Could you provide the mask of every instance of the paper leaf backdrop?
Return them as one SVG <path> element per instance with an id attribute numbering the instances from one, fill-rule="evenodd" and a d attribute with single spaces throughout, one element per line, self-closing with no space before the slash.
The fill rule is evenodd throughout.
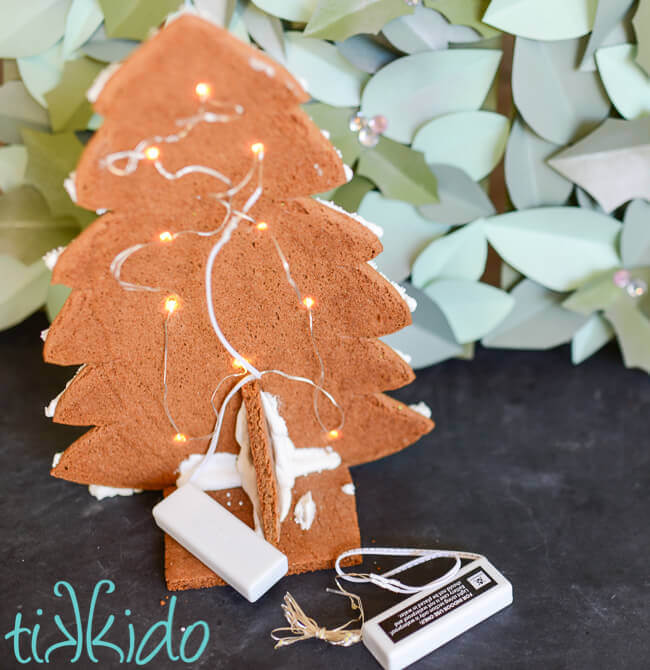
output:
<path id="1" fill-rule="evenodd" d="M 7 0 L 0 12 L 0 56 L 3 60 L 0 98 L 0 216 L 0 328 L 8 328 L 44 305 L 51 319 L 66 298 L 66 287 L 48 286 L 49 270 L 40 256 L 72 239 L 95 215 L 77 207 L 64 184 L 89 136 L 102 123 L 85 96 L 90 84 L 106 66 L 123 60 L 147 35 L 181 11 L 192 11 L 228 28 L 241 39 L 255 44 L 290 69 L 313 98 L 304 108 L 335 144 L 349 168 L 350 182 L 323 197 L 382 226 L 384 251 L 376 260 L 379 269 L 419 301 L 410 326 L 385 340 L 410 358 L 417 369 L 453 357 L 471 357 L 475 340 L 487 347 L 545 349 L 570 342 L 573 363 L 580 363 L 616 337 L 627 367 L 650 368 L 650 0 L 192 0 L 179 7 L 179 0 L 35 0 L 29 3 Z M 488 193 L 502 160 L 510 205 L 497 213 Z M 501 48 L 514 40 L 511 82 L 514 106 L 496 102 L 511 66 Z M 484 281 L 490 246 L 501 264 L 501 286 L 495 287 Z"/>

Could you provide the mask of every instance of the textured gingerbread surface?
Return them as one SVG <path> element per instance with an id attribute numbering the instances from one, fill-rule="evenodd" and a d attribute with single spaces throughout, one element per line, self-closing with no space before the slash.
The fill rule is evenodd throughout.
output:
<path id="1" fill-rule="evenodd" d="M 297 479 L 294 502 L 306 485 L 325 495 L 326 482 L 348 476 L 346 466 L 367 462 L 402 449 L 433 428 L 432 422 L 381 393 L 412 381 L 412 369 L 391 349 L 375 338 L 410 324 L 410 312 L 394 287 L 367 264 L 382 248 L 377 236 L 355 220 L 307 196 L 332 189 L 345 181 L 343 166 L 334 149 L 298 105 L 308 97 L 283 68 L 221 29 L 192 16 L 184 16 L 171 24 L 133 54 L 104 87 L 94 108 L 106 119 L 84 151 L 74 178 L 80 206 L 109 209 L 67 247 L 54 268 L 53 281 L 74 289 L 49 331 L 44 348 L 45 360 L 62 365 L 85 364 L 56 404 L 55 422 L 94 427 L 66 450 L 51 474 L 75 482 L 160 490 L 175 483 L 179 463 L 192 453 L 204 453 L 216 418 L 209 398 L 219 382 L 235 372 L 232 359 L 215 336 L 206 312 L 204 267 L 215 238 L 183 233 L 171 243 L 158 242 L 160 232 L 215 231 L 224 219 L 225 207 L 209 194 L 222 187 L 207 175 L 193 174 L 174 181 L 166 181 L 147 160 L 128 176 L 116 176 L 105 168 L 109 153 L 133 148 L 142 139 L 178 131 L 176 121 L 196 114 L 199 105 L 194 90 L 198 81 L 210 82 L 214 100 L 228 109 L 241 104 L 244 114 L 229 123 L 198 124 L 183 141 L 161 145 L 161 159 L 169 171 L 193 164 L 208 165 L 238 182 L 251 166 L 253 141 L 265 145 L 263 194 L 249 214 L 269 224 L 266 232 L 243 220 L 219 254 L 213 270 L 213 305 L 226 339 L 260 370 L 277 370 L 314 380 L 321 374 L 308 329 L 308 313 L 287 281 L 271 233 L 280 245 L 303 295 L 314 296 L 314 338 L 325 365 L 324 385 L 345 412 L 343 435 L 333 443 L 314 416 L 312 387 L 272 374 L 262 377 L 260 388 L 279 397 L 281 412 L 296 447 L 331 445 L 343 458 L 340 469 Z M 301 531 L 289 515 L 278 538 L 294 572 L 330 565 L 339 548 L 359 540 L 353 496 L 346 496 L 342 504 L 318 505 L 317 520 L 309 531 Z M 269 460 L 253 447 L 264 508 L 264 527 L 274 540 L 278 531 Z M 181 306 L 169 321 L 168 368 L 168 406 L 180 430 L 191 439 L 178 444 L 163 405 L 164 299 L 174 293 Z M 123 280 L 164 289 L 158 292 L 124 291 L 109 268 L 117 254 L 132 245 L 151 243 L 128 258 L 122 269 Z M 218 449 L 237 454 L 234 425 L 242 397 L 236 397 L 227 409 Z M 176 558 L 172 584 L 197 584 L 196 560 Z M 339 411 L 321 397 L 318 410 L 326 427 L 338 425 Z M 237 378 L 223 382 L 214 399 L 218 408 Z M 259 414 L 250 417 L 258 434 L 255 446 L 263 445 Z M 253 188 L 234 197 L 231 205 L 241 208 Z"/>

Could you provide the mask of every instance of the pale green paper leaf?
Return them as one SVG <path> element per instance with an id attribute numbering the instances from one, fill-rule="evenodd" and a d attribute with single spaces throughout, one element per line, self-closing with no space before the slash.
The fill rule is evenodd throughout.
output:
<path id="1" fill-rule="evenodd" d="M 597 310 L 601 310 L 607 307 L 620 296 L 622 289 L 615 284 L 613 280 L 614 271 L 607 271 L 586 282 L 563 302 L 564 307 L 580 314 L 589 315 Z"/>
<path id="2" fill-rule="evenodd" d="M 431 9 L 418 5 L 412 15 L 400 17 L 387 24 L 383 29 L 383 33 L 390 43 L 402 51 L 408 54 L 447 48 L 449 42 L 469 43 L 481 39 L 480 35 L 473 29 L 466 26 L 458 26 L 450 24 L 440 13 Z"/>
<path id="3" fill-rule="evenodd" d="M 63 306 L 72 289 L 64 285 L 58 284 L 49 284 L 45 305 L 45 308 L 47 316 L 50 322 L 52 322 Z"/>
<path id="4" fill-rule="evenodd" d="M 492 84 L 501 56 L 501 51 L 486 49 L 455 49 L 449 50 L 425 52 L 399 58 L 383 68 L 373 76 L 363 90 L 361 112 L 366 116 L 384 115 L 389 120 L 385 136 L 400 142 L 408 143 L 421 125 L 432 118 L 453 112 L 476 110 L 481 106 Z"/>
<path id="5" fill-rule="evenodd" d="M 261 47 L 272 57 L 279 62 L 283 63 L 285 59 L 284 36 L 281 21 L 276 17 L 270 15 L 256 7 L 254 4 L 248 4 L 245 9 L 242 16 L 246 28 L 257 44 Z"/>
<path id="6" fill-rule="evenodd" d="M 99 73 L 103 69 L 103 65 L 87 58 L 81 58 L 76 60 L 66 62 L 61 79 L 57 86 L 45 94 L 49 110 L 51 123 L 53 131 L 58 132 L 65 130 L 84 130 L 93 115 L 92 107 L 86 97 L 87 91 Z"/>
<path id="7" fill-rule="evenodd" d="M 238 38 L 245 43 L 250 44 L 250 39 L 247 28 L 244 21 L 244 7 L 242 3 L 236 2 L 230 23 L 227 28 L 230 33 Z"/>
<path id="8" fill-rule="evenodd" d="M 639 368 L 650 373 L 650 322 L 639 308 L 636 300 L 626 295 L 622 295 L 619 299 L 613 302 L 605 311 L 605 316 L 611 323 L 616 333 L 622 353 L 625 366 L 629 368 Z"/>
<path id="9" fill-rule="evenodd" d="M 20 81 L 20 74 L 18 68 L 17 61 L 14 59 L 0 59 L 1 66 L 2 82 L 5 83 L 9 81 Z"/>
<path id="10" fill-rule="evenodd" d="M 7 255 L 0 255 L 0 331 L 9 328 L 19 323 L 42 306 L 45 300 L 50 279 L 50 273 L 41 259 L 28 266 L 23 265 L 19 260 Z"/>
<path id="11" fill-rule="evenodd" d="M 635 62 L 636 46 L 631 44 L 624 44 L 600 49 L 596 53 L 596 60 L 599 72 L 609 97 L 619 113 L 626 119 L 633 119 L 650 114 L 650 80 L 643 69 Z"/>
<path id="12" fill-rule="evenodd" d="M 143 40 L 148 37 L 150 29 L 159 27 L 169 13 L 177 10 L 180 4 L 178 0 L 98 0 L 105 19 L 106 32 L 110 37 Z"/>
<path id="13" fill-rule="evenodd" d="M 593 197 L 584 190 L 577 185 L 575 188 L 576 199 L 580 207 L 592 210 L 601 213 L 606 213 L 603 209 Z"/>
<path id="14" fill-rule="evenodd" d="M 414 9 L 403 2 L 394 2 L 394 0 L 328 0 L 318 3 L 304 31 L 304 35 L 331 40 L 343 40 L 355 34 L 364 33 L 376 34 L 389 22 L 399 16 L 412 13 Z"/>
<path id="15" fill-rule="evenodd" d="M 23 137 L 28 153 L 28 162 L 26 174 L 26 182 L 34 185 L 44 196 L 51 212 L 55 216 L 72 216 L 83 226 L 94 218 L 94 214 L 78 207 L 72 202 L 63 185 L 64 181 L 75 168 L 82 150 L 82 144 L 72 132 L 53 134 L 24 130 Z"/>
<path id="16" fill-rule="evenodd" d="M 517 283 L 523 279 L 523 275 L 507 263 L 501 260 L 500 267 L 500 280 L 499 285 L 503 290 L 510 291 Z"/>
<path id="17" fill-rule="evenodd" d="M 330 105 L 342 107 L 359 105 L 361 89 L 367 80 L 368 75 L 354 67 L 340 54 L 335 46 L 325 41 L 311 38 L 306 38 L 296 32 L 285 32 L 286 65 L 290 72 L 300 81 L 311 96 Z"/>
<path id="18" fill-rule="evenodd" d="M 553 290 L 560 291 L 572 290 L 598 273 L 620 265 L 617 247 L 621 224 L 613 218 L 576 207 L 544 207 L 499 215 L 486 220 L 484 227 L 488 240 L 505 261 L 528 277 Z"/>
<path id="19" fill-rule="evenodd" d="M 441 13 L 453 24 L 458 24 L 471 27 L 486 38 L 490 38 L 500 35 L 500 31 L 488 25 L 481 20 L 489 4 L 489 0 L 463 0 L 459 2 L 458 0 L 424 0 L 425 5 Z"/>
<path id="20" fill-rule="evenodd" d="M 639 0 L 639 4 L 633 20 L 634 29 L 637 37 L 638 48 L 637 57 L 637 61 L 642 68 L 650 75 L 650 2 L 647 0 Z"/>
<path id="21" fill-rule="evenodd" d="M 8 143 L 18 143 L 22 140 L 20 132 L 22 128 L 29 128 L 39 130 L 45 130 L 49 125 L 48 114 L 30 95 L 21 81 L 10 81 L 0 87 L 0 141 Z"/>
<path id="22" fill-rule="evenodd" d="M 67 11 L 71 0 L 3 0 L 0 4 L 0 58 L 22 58 L 32 56 L 46 50 L 59 40 L 63 35 Z"/>
<path id="23" fill-rule="evenodd" d="M 22 145 L 12 145 L 0 147 L 0 191 L 6 192 L 22 184 L 24 181 L 27 162 L 27 153 L 26 148 Z"/>
<path id="24" fill-rule="evenodd" d="M 505 116 L 490 111 L 476 111 L 472 112 L 460 112 L 439 117 L 427 123 L 420 128 L 413 139 L 412 147 L 416 150 L 423 152 L 427 163 L 439 163 L 452 165 L 464 170 L 471 178 L 477 181 L 488 175 L 492 171 L 503 155 L 508 137 L 509 121 Z"/>
<path id="25" fill-rule="evenodd" d="M 362 217 L 383 227 L 384 233 L 381 239 L 383 250 L 374 260 L 381 271 L 394 281 L 402 281 L 411 274 L 411 266 L 417 255 L 429 242 L 443 234 L 449 229 L 448 225 L 437 224 L 422 217 L 412 205 L 401 201 L 387 199 L 375 190 L 366 194 L 358 210 Z"/>
<path id="26" fill-rule="evenodd" d="M 351 165 L 355 162 L 363 148 L 357 138 L 357 134 L 349 130 L 349 121 L 356 108 L 335 107 L 321 103 L 308 103 L 303 108 L 315 123 L 329 134 L 329 141 L 341 152 L 344 163 Z"/>
<path id="27" fill-rule="evenodd" d="M 62 75 L 64 64 L 62 49 L 62 42 L 58 42 L 48 50 L 35 56 L 27 58 L 22 58 L 17 61 L 22 80 L 29 92 L 36 101 L 44 107 L 48 107 L 45 98 L 45 93 L 57 85 Z"/>
<path id="28" fill-rule="evenodd" d="M 408 294 L 417 300 L 418 306 L 413 315 L 413 323 L 401 330 L 380 338 L 395 349 L 406 354 L 411 357 L 410 365 L 415 369 L 420 369 L 453 357 L 460 356 L 463 352 L 463 347 L 456 341 L 444 315 L 438 306 L 430 300 L 428 296 L 411 285 L 407 282 L 402 282 Z"/>
<path id="29" fill-rule="evenodd" d="M 518 0 L 492 0 L 483 17 L 483 21 L 505 32 L 537 40 L 566 40 L 584 35 L 590 31 L 594 22 L 598 0 Z"/>
<path id="30" fill-rule="evenodd" d="M 308 23 L 320 0 L 253 0 L 254 4 L 266 12 L 280 18 L 301 23 Z"/>
<path id="31" fill-rule="evenodd" d="M 89 40 L 103 21 L 103 15 L 98 0 L 72 0 L 72 2 L 66 18 L 65 31 L 63 43 L 63 54 L 67 58 L 73 55 L 76 50 Z"/>
<path id="32" fill-rule="evenodd" d="M 572 340 L 571 347 L 571 356 L 573 364 L 577 365 L 585 360 L 598 351 L 614 337 L 614 331 L 611 325 L 604 317 L 599 314 L 593 314 L 575 334 Z"/>
<path id="33" fill-rule="evenodd" d="M 512 310 L 500 324 L 483 338 L 482 344 L 487 347 L 525 349 L 548 349 L 568 342 L 585 322 L 587 318 L 561 307 L 565 294 L 553 292 L 528 279 L 522 279 L 510 293 L 515 302 Z"/>
<path id="34" fill-rule="evenodd" d="M 120 62 L 126 59 L 135 48 L 139 45 L 139 41 L 116 39 L 108 39 L 102 25 L 94 34 L 89 42 L 84 44 L 81 50 L 84 54 L 94 59 L 105 63 Z"/>
<path id="35" fill-rule="evenodd" d="M 512 83 L 514 101 L 523 118 L 534 131 L 548 141 L 561 145 L 567 144 L 586 134 L 609 114 L 610 103 L 596 73 L 577 70 L 575 66 L 581 52 L 583 41 L 579 40 L 546 43 L 520 38 L 516 38 L 513 62 Z"/>
<path id="36" fill-rule="evenodd" d="M 44 253 L 59 246 L 65 245 L 80 232 L 78 223 L 70 217 L 53 218 L 43 197 L 34 187 L 23 185 L 0 196 L 0 254 L 10 255 L 23 263 L 28 265 L 42 257 Z"/>
<path id="37" fill-rule="evenodd" d="M 644 200 L 633 200 L 628 206 L 625 212 L 624 221 L 621 238 L 621 254 L 623 265 L 627 268 L 642 266 L 650 266 L 650 203 Z"/>
<path id="38" fill-rule="evenodd" d="M 237 4 L 237 0 L 193 0 L 194 7 L 198 10 L 200 16 L 204 17 L 216 24 L 222 27 L 229 25 L 231 21 Z"/>
<path id="39" fill-rule="evenodd" d="M 597 10 L 593 28 L 591 33 L 580 64 L 580 69 L 591 71 L 597 69 L 594 57 L 596 50 L 604 46 L 610 46 L 631 41 L 630 28 L 626 15 L 636 0 L 598 0 Z"/>
<path id="40" fill-rule="evenodd" d="M 571 182 L 546 165 L 546 160 L 561 147 L 540 137 L 531 130 L 524 122 L 517 118 L 513 124 L 505 154 L 505 174 L 508 193 L 513 204 L 518 210 L 542 206 L 565 204 L 573 187 Z"/>
<path id="41" fill-rule="evenodd" d="M 484 272 L 487 258 L 487 241 L 482 228 L 482 220 L 479 220 L 431 242 L 416 258 L 412 270 L 412 283 L 419 288 L 423 288 L 434 279 L 461 279 L 478 280 Z"/>
<path id="42" fill-rule="evenodd" d="M 549 159 L 549 165 L 581 187 L 594 197 L 606 212 L 611 212 L 622 204 L 634 198 L 650 198 L 650 117 L 644 117 L 631 121 L 609 118 L 598 128 L 582 140 Z"/>
<path id="43" fill-rule="evenodd" d="M 475 220 L 481 217 L 494 215 L 495 211 L 490 199 L 477 183 L 472 180 L 464 171 L 452 166 L 437 164 L 433 164 L 429 166 L 436 178 L 439 203 L 420 206 L 419 211 L 424 217 L 440 224 L 459 225 Z"/>
<path id="44" fill-rule="evenodd" d="M 351 181 L 337 188 L 334 192 L 331 198 L 333 202 L 351 213 L 357 212 L 362 201 L 368 192 L 373 190 L 376 186 L 369 180 L 360 176 L 355 176 Z M 326 200 L 328 198 L 321 198 Z"/>
<path id="45" fill-rule="evenodd" d="M 437 201 L 436 178 L 426 164 L 421 153 L 386 138 L 381 138 L 380 142 L 374 149 L 364 151 L 361 155 L 357 168 L 357 174 L 364 176 L 372 180 L 386 197 L 405 201 L 415 205 L 421 205 Z"/>
<path id="46" fill-rule="evenodd" d="M 429 284 L 423 290 L 440 308 L 447 320 L 456 339 L 460 343 L 466 343 L 479 339 L 491 330 L 507 316 L 514 304 L 514 300 L 510 295 L 501 290 L 483 283 L 465 279 L 440 279 Z"/>
<path id="47" fill-rule="evenodd" d="M 336 45 L 342 56 L 353 65 L 364 72 L 370 73 L 374 73 L 384 66 L 398 57 L 397 53 L 389 49 L 380 42 L 377 38 L 367 35 L 355 35 Z"/>

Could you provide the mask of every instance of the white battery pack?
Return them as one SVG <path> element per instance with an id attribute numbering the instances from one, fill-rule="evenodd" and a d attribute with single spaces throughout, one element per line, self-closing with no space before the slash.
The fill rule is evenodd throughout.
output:
<path id="1" fill-rule="evenodd" d="M 445 584 L 432 591 L 418 593 L 364 623 L 362 630 L 362 642 L 385 670 L 400 670 L 420 659 L 512 603 L 513 597 L 511 583 L 502 575 L 483 557 L 464 566 Z"/>
<path id="2" fill-rule="evenodd" d="M 187 482 L 153 508 L 153 515 L 157 525 L 216 573 L 250 602 L 255 602 L 288 572 L 287 557 L 207 494 L 192 484 Z"/>

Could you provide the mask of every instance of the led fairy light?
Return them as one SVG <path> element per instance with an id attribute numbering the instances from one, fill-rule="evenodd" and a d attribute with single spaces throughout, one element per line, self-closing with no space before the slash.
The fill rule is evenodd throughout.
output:
<path id="1" fill-rule="evenodd" d="M 230 400 L 243 385 L 266 374 L 277 374 L 291 380 L 309 384 L 314 388 L 314 410 L 319 423 L 330 439 L 338 439 L 344 419 L 343 410 L 334 398 L 322 386 L 324 378 L 324 365 L 314 335 L 312 310 L 316 303 L 312 296 L 303 297 L 291 274 L 288 262 L 275 236 L 270 235 L 288 281 L 299 301 L 307 310 L 311 343 L 320 367 L 320 384 L 308 378 L 288 374 L 280 370 L 259 370 L 235 349 L 225 337 L 216 318 L 212 290 L 212 270 L 217 256 L 229 240 L 241 221 L 247 221 L 261 231 L 268 231 L 268 222 L 257 222 L 248 213 L 263 194 L 263 164 L 265 148 L 262 142 L 255 142 L 250 147 L 253 157 L 251 166 L 239 183 L 233 185 L 229 178 L 211 167 L 199 165 L 188 165 L 174 172 L 167 171 L 162 161 L 160 148 L 155 144 L 177 142 L 186 137 L 196 125 L 202 122 L 225 122 L 233 120 L 236 116 L 214 114 L 200 109 L 198 115 L 175 122 L 183 128 L 178 134 L 159 136 L 139 142 L 133 150 L 111 153 L 102 163 L 117 176 L 125 176 L 134 172 L 142 158 L 150 160 L 160 175 L 169 180 L 176 180 L 192 173 L 201 173 L 219 180 L 230 188 L 222 192 L 207 194 L 224 206 L 226 212 L 218 228 L 210 231 L 180 231 L 176 233 L 165 231 L 159 234 L 157 241 L 167 243 L 184 234 L 192 234 L 203 237 L 221 235 L 210 251 L 205 271 L 206 302 L 211 325 L 222 345 L 233 357 L 233 366 L 242 371 L 227 376 L 219 382 L 212 394 L 210 403 L 217 417 L 214 431 L 206 436 L 188 438 L 178 427 L 169 409 L 167 400 L 168 390 L 167 377 L 169 340 L 168 321 L 181 305 L 177 295 L 171 295 L 166 298 L 164 328 L 163 404 L 170 423 L 176 431 L 173 440 L 179 444 L 188 440 L 211 438 L 208 450 L 193 477 L 216 450 L 225 410 Z M 125 290 L 166 291 L 161 287 L 151 287 L 124 281 L 121 277 L 122 266 L 131 255 L 155 242 L 132 245 L 118 254 L 111 264 L 111 273 Z M 341 414 L 339 427 L 328 431 L 319 415 L 317 401 L 321 392 Z M 244 376 L 228 393 L 218 411 L 214 402 L 216 394 L 226 379 Z M 245 188 L 256 177 L 255 187 L 240 211 L 232 208 L 231 200 Z M 202 82 L 196 85 L 195 92 L 204 103 L 211 93 L 209 85 Z M 243 115 L 243 106 L 233 105 L 236 115 Z M 115 163 L 126 159 L 126 166 L 120 169 Z M 209 103 L 218 106 L 213 100 Z"/>

